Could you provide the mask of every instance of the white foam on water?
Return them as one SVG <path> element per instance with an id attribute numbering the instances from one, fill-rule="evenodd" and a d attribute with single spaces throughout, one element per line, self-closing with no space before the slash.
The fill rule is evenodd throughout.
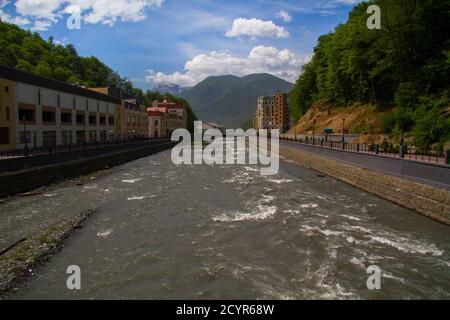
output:
<path id="1" fill-rule="evenodd" d="M 260 171 L 256 168 L 249 167 L 245 167 L 245 170 L 251 172 L 258 172 Z"/>
<path id="2" fill-rule="evenodd" d="M 123 183 L 128 183 L 133 184 L 144 179 L 140 178 L 138 179 L 132 179 L 122 180 Z"/>
<path id="3" fill-rule="evenodd" d="M 276 184 L 281 184 L 290 183 L 294 181 L 295 180 L 287 179 L 268 179 L 268 181 Z"/>
<path id="4" fill-rule="evenodd" d="M 346 218 L 350 220 L 358 221 L 362 221 L 362 219 L 352 216 L 348 215 L 341 215 L 341 216 Z"/>
<path id="5" fill-rule="evenodd" d="M 269 206 L 257 205 L 255 212 L 249 213 L 235 212 L 231 212 L 215 216 L 211 219 L 216 222 L 229 222 L 250 221 L 254 221 L 265 220 L 270 218 L 277 212 L 277 207 L 273 206 Z"/>
<path id="6" fill-rule="evenodd" d="M 138 200 L 142 200 L 146 198 L 145 196 L 135 196 L 131 197 L 128 197 L 127 200 L 130 201 Z"/>
<path id="7" fill-rule="evenodd" d="M 48 193 L 50 194 L 45 194 L 42 196 L 49 198 L 51 198 L 57 196 L 57 194 L 52 194 Z"/>
<path id="8" fill-rule="evenodd" d="M 97 236 L 100 237 L 105 238 L 109 236 L 113 231 L 111 228 L 110 230 L 108 230 L 102 231 L 97 233 Z"/>
<path id="9" fill-rule="evenodd" d="M 419 243 L 411 243 L 411 240 L 406 238 L 399 238 L 400 241 L 391 240 L 383 237 L 377 236 L 368 236 L 372 241 L 387 245 L 405 253 L 417 253 L 426 255 L 439 256 L 443 255 L 444 251 L 438 249 L 435 244 L 424 244 L 423 242 Z"/>
<path id="10" fill-rule="evenodd" d="M 362 261 L 363 260 L 358 259 L 355 257 L 354 257 L 349 261 L 353 264 L 359 266 L 364 269 L 366 269 L 366 267 Z"/>

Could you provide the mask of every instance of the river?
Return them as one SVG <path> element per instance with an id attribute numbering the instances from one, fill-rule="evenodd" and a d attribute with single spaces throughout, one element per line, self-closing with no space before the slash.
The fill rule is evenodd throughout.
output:
<path id="1" fill-rule="evenodd" d="M 450 298 L 450 233 L 448 227 L 311 170 L 286 161 L 281 162 L 280 172 L 276 176 L 263 177 L 256 166 L 215 166 L 173 165 L 168 151 L 114 168 L 103 174 L 86 178 L 83 185 L 68 182 L 56 185 L 41 195 L 13 199 L 0 205 L 0 244 L 5 245 L 21 237 L 21 233 L 34 231 L 56 219 L 87 209 L 98 208 L 99 212 L 88 220 L 67 242 L 63 250 L 56 255 L 13 295 L 13 299 L 415 299 Z M 69 291 L 66 286 L 68 265 L 78 265 L 81 269 L 81 291 Z M 367 290 L 367 269 L 370 265 L 378 265 L 382 271 L 381 290 Z"/>

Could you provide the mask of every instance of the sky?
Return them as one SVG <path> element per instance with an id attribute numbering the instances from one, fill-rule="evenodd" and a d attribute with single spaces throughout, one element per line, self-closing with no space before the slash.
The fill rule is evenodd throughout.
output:
<path id="1" fill-rule="evenodd" d="M 145 90 L 160 84 L 176 84 L 182 87 L 191 87 L 209 76 L 230 74 L 238 76 L 266 72 L 295 83 L 301 71 L 301 66 L 309 61 L 319 36 L 334 30 L 337 25 L 346 21 L 350 11 L 360 0 L 168 0 L 0 0 L 0 16 L 3 21 L 14 23 L 23 28 L 38 32 L 46 39 L 51 35 L 60 44 L 73 44 L 81 55 L 97 57 L 107 65 L 132 81 L 135 86 Z"/>

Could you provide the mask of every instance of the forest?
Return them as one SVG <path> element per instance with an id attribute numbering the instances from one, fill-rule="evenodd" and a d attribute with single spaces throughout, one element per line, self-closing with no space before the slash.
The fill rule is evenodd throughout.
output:
<path id="1" fill-rule="evenodd" d="M 46 41 L 37 33 L 22 29 L 15 25 L 0 21 L 0 65 L 4 65 L 12 67 L 44 77 L 84 87 L 99 87 L 114 86 L 123 90 L 126 94 L 139 96 L 145 100 L 146 105 L 150 105 L 154 99 L 161 101 L 166 98 L 170 101 L 181 103 L 187 107 L 188 113 L 188 123 L 189 129 L 193 129 L 193 122 L 197 119 L 188 102 L 180 98 L 177 98 L 169 94 L 163 95 L 156 92 L 148 91 L 144 93 L 141 89 L 133 87 L 132 82 L 111 69 L 96 57 L 83 57 L 79 55 L 75 47 L 71 44 L 63 45 L 58 43 L 51 37 Z"/>
<path id="2" fill-rule="evenodd" d="M 438 143 L 441 149 L 450 139 L 450 0 L 372 0 L 360 4 L 353 9 L 347 22 L 338 26 L 333 32 L 320 37 L 311 61 L 305 65 L 294 89 L 291 93 L 291 102 L 293 117 L 297 120 L 308 111 L 312 104 L 321 101 L 327 102 L 336 107 L 345 107 L 360 103 L 374 105 L 381 111 L 387 111 L 379 126 L 382 132 L 391 136 L 408 136 L 418 148 L 427 149 Z M 381 29 L 370 30 L 366 23 L 370 15 L 367 11 L 368 5 L 378 5 L 381 10 Z"/>

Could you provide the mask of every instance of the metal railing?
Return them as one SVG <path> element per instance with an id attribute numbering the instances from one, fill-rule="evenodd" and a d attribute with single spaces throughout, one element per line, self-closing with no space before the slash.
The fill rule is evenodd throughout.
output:
<path id="1" fill-rule="evenodd" d="M 295 138 L 283 136 L 279 140 L 285 141 L 318 147 L 332 149 L 341 150 L 351 152 L 370 154 L 386 157 L 402 159 L 422 162 L 443 165 L 450 165 L 450 151 L 443 152 L 433 151 L 423 151 L 416 148 L 405 145 L 403 146 L 395 145 L 387 143 L 377 144 L 351 143 L 346 142 L 326 141 L 323 139 L 316 139 L 311 137 L 301 138 Z"/>
<path id="2" fill-rule="evenodd" d="M 169 139 L 155 138 L 137 138 L 132 139 L 128 140 L 118 140 L 102 142 L 91 142 L 54 146 L 44 147 L 28 148 L 28 151 L 24 148 L 19 149 L 9 150 L 0 151 L 0 161 L 5 160 L 18 158 L 38 156 L 73 152 L 106 148 L 114 146 L 127 145 L 145 142 L 167 141 Z"/>

